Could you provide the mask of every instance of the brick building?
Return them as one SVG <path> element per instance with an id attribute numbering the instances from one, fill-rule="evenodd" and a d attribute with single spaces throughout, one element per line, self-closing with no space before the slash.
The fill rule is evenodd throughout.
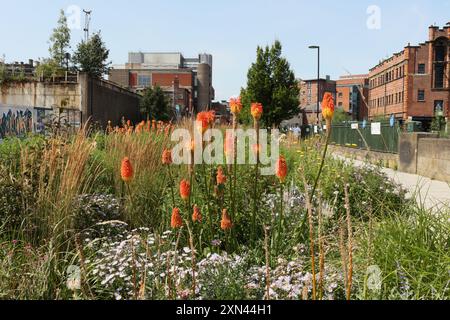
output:
<path id="1" fill-rule="evenodd" d="M 300 122 L 304 125 L 311 124 L 317 124 L 317 96 L 319 91 L 319 97 L 321 102 L 326 91 L 332 93 L 333 97 L 336 98 L 336 81 L 331 80 L 329 76 L 324 79 L 320 79 L 318 84 L 318 79 L 304 80 L 299 80 L 300 98 L 300 103 L 299 105 L 301 117 L 302 118 Z M 319 110 L 319 121 L 322 122 L 321 107 L 320 105 Z"/>
<path id="2" fill-rule="evenodd" d="M 179 110 L 182 114 L 187 115 L 193 112 L 209 109 L 215 94 L 212 84 L 212 56 L 208 54 L 201 54 L 196 58 L 184 58 L 181 53 L 152 53 L 130 52 L 128 62 L 124 65 L 114 66 L 109 75 L 109 80 L 117 83 L 136 92 L 141 93 L 147 88 L 157 86 L 161 87 L 166 94 L 173 105 L 174 109 Z"/>
<path id="3" fill-rule="evenodd" d="M 444 115 L 447 119 L 450 115 L 449 107 L 450 95 L 450 87 L 449 83 L 450 71 L 449 63 L 450 59 L 449 51 L 450 23 L 441 29 L 436 26 L 429 27 L 429 40 L 416 46 L 408 45 L 400 52 L 381 62 L 369 71 L 369 118 L 373 119 L 377 117 L 394 115 L 400 121 L 410 120 L 423 122 L 424 129 L 428 128 L 433 118 L 438 115 Z"/>
<path id="4" fill-rule="evenodd" d="M 355 75 L 341 76 L 339 80 L 336 81 L 336 107 L 342 109 L 351 116 L 353 120 L 361 121 L 368 118 L 369 85 L 369 74 L 363 74 L 361 75 Z"/>

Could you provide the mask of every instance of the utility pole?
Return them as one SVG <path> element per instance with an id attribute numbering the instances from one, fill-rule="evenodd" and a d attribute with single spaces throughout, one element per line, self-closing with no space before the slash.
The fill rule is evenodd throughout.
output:
<path id="1" fill-rule="evenodd" d="M 85 41 L 86 43 L 89 39 L 89 30 L 91 18 L 91 15 L 92 11 L 88 11 L 83 9 L 83 11 L 85 14 L 85 26 L 84 30 L 85 34 Z"/>
<path id="2" fill-rule="evenodd" d="M 319 126 L 320 122 L 320 93 L 321 95 L 320 88 L 320 47 L 318 46 L 309 46 L 309 49 L 317 49 L 318 54 L 317 57 L 318 61 L 317 66 L 317 123 Z"/>

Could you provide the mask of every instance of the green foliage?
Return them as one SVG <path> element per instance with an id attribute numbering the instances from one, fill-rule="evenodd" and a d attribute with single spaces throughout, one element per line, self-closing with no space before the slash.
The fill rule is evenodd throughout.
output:
<path id="1" fill-rule="evenodd" d="M 226 185 L 216 189 L 217 166 L 196 165 L 191 202 L 200 208 L 203 218 L 202 223 L 191 223 L 192 211 L 179 195 L 179 181 L 189 177 L 186 166 L 162 166 L 161 151 L 170 146 L 169 138 L 162 133 L 144 131 L 140 133 L 80 136 L 63 139 L 36 137 L 5 140 L 0 146 L 0 184 L 0 299 L 135 299 L 142 289 L 146 299 L 192 298 L 192 256 L 187 225 L 189 221 L 195 247 L 198 294 L 194 297 L 206 299 L 263 299 L 265 292 L 266 260 L 264 226 L 270 226 L 267 239 L 272 287 L 276 298 L 299 299 L 303 288 L 309 288 L 311 274 L 304 188 L 301 167 L 309 185 L 316 175 L 323 143 L 318 137 L 304 141 L 296 148 L 284 146 L 281 152 L 287 159 L 289 173 L 281 197 L 279 180 L 272 176 L 261 176 L 255 189 L 255 166 L 237 166 L 236 198 L 232 199 L 229 174 Z M 324 214 L 321 229 L 326 251 L 324 289 L 326 299 L 344 299 L 344 286 L 339 237 L 341 219 L 345 214 L 344 185 L 349 184 L 354 256 L 354 284 L 352 299 L 448 299 L 449 231 L 449 211 L 427 212 L 406 200 L 404 192 L 375 167 L 357 167 L 328 157 L 313 205 L 313 224 L 318 235 L 318 213 Z M 86 267 L 81 271 L 86 280 L 78 290 L 70 291 L 67 287 L 67 268 L 71 265 Z M 379 266 L 382 276 L 381 290 L 375 292 L 367 287 L 366 272 L 369 266 Z M 131 182 L 124 184 L 120 177 L 120 163 L 124 156 L 130 156 L 135 174 Z M 174 206 L 179 207 L 185 228 L 170 231 L 171 212 Z M 233 223 L 231 231 L 224 232 L 220 228 L 221 208 L 227 208 Z M 253 195 L 256 188 L 258 197 L 257 234 L 252 238 Z M 279 227 L 279 206 L 282 201 L 284 209 L 284 221 Z M 34 238 L 29 236 L 29 230 L 46 236 Z M 75 244 L 74 237 L 77 233 L 82 241 Z M 69 220 L 68 228 L 59 228 Z"/>
<path id="2" fill-rule="evenodd" d="M 141 113 L 146 114 L 148 119 L 160 121 L 168 121 L 172 119 L 172 111 L 170 107 L 169 102 L 167 98 L 162 90 L 159 86 L 152 88 L 148 88 L 144 91 L 144 95 L 141 99 L 140 104 Z"/>
<path id="3" fill-rule="evenodd" d="M 37 78 L 50 79 L 50 78 L 62 75 L 63 72 L 60 66 L 55 60 L 51 59 L 43 59 L 37 67 L 35 71 L 36 76 Z"/>
<path id="4" fill-rule="evenodd" d="M 435 132 L 440 132 L 444 129 L 446 124 L 445 119 L 443 116 L 436 116 L 435 118 L 434 116 L 431 126 L 431 130 Z"/>
<path id="5" fill-rule="evenodd" d="M 342 109 L 341 108 L 337 108 L 335 111 L 333 119 L 333 124 L 338 124 L 344 122 L 353 120 L 352 119 L 352 117 Z"/>
<path id="6" fill-rule="evenodd" d="M 382 290 L 373 296 L 373 298 L 382 299 L 422 300 L 449 299 L 450 295 L 450 289 L 448 285 L 448 276 L 450 261 L 449 249 L 450 239 L 450 227 L 449 223 L 450 213 L 448 208 L 431 214 L 425 210 L 416 208 L 401 214 L 393 213 L 375 221 L 372 233 L 366 232 L 364 238 L 364 246 L 360 254 L 372 252 L 369 263 L 380 267 L 382 271 Z"/>
<path id="7" fill-rule="evenodd" d="M 50 46 L 49 50 L 51 58 L 57 66 L 62 67 L 65 65 L 65 55 L 70 47 L 70 40 L 71 36 L 70 34 L 70 30 L 67 24 L 67 18 L 65 15 L 64 10 L 61 9 L 57 27 L 53 29 L 53 33 L 50 39 Z"/>
<path id="8" fill-rule="evenodd" d="M 253 102 L 258 102 L 263 104 L 264 112 L 262 119 L 263 123 L 268 127 L 279 126 L 282 121 L 290 119 L 299 113 L 298 107 L 299 103 L 299 92 L 298 83 L 288 61 L 281 56 L 282 52 L 282 47 L 280 41 L 275 41 L 272 47 L 266 46 L 266 48 L 258 47 L 256 62 L 252 64 L 248 72 L 247 79 L 247 87 L 242 89 L 241 94 L 243 104 L 245 107 L 241 117 L 244 122 L 251 123 L 250 110 L 250 104 Z"/>
<path id="9" fill-rule="evenodd" d="M 109 50 L 106 46 L 101 37 L 100 31 L 94 34 L 87 42 L 84 41 L 78 44 L 77 49 L 73 56 L 72 61 L 77 69 L 88 74 L 93 77 L 99 78 L 108 73 L 110 69 L 111 62 L 108 62 Z"/>

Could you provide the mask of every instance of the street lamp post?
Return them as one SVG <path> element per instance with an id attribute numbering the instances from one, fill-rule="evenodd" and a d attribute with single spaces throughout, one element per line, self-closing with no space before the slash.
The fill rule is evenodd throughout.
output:
<path id="1" fill-rule="evenodd" d="M 320 46 L 309 46 L 309 49 L 317 49 L 318 54 L 317 73 L 317 123 L 319 126 L 320 122 Z"/>

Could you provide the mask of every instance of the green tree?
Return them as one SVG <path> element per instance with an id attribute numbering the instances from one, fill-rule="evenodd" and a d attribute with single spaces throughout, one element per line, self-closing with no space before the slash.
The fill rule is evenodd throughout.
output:
<path id="1" fill-rule="evenodd" d="M 282 45 L 278 40 L 271 47 L 267 46 L 264 49 L 258 45 L 256 61 L 249 69 L 247 77 L 247 87 L 241 90 L 242 103 L 245 107 L 242 116 L 242 121 L 247 122 L 251 122 L 250 109 L 251 102 L 258 102 L 263 104 L 264 112 L 262 119 L 263 123 L 268 127 L 279 126 L 282 121 L 290 119 L 299 113 L 299 90 L 298 83 L 288 61 L 281 56 L 282 52 Z"/>
<path id="2" fill-rule="evenodd" d="M 58 66 L 63 67 L 65 63 L 65 55 L 70 47 L 70 41 L 71 37 L 70 30 L 67 24 L 67 19 L 63 10 L 61 9 L 57 27 L 53 29 L 53 33 L 50 38 L 50 46 L 49 50 L 51 59 L 53 59 Z"/>
<path id="3" fill-rule="evenodd" d="M 83 41 L 78 44 L 76 52 L 75 52 L 72 60 L 74 64 L 76 69 L 87 73 L 93 77 L 99 78 L 108 73 L 110 69 L 109 67 L 111 63 L 107 61 L 109 56 L 109 51 L 106 46 L 101 37 L 100 31 L 94 34 L 88 41 Z"/>
<path id="4" fill-rule="evenodd" d="M 161 121 L 168 121 L 172 119 L 173 112 L 172 112 L 167 98 L 162 90 L 159 86 L 152 88 L 148 88 L 144 91 L 144 95 L 141 99 L 140 104 L 141 113 L 146 114 L 149 119 Z"/>
<path id="5" fill-rule="evenodd" d="M 336 124 L 338 124 L 347 121 L 351 121 L 352 119 L 352 117 L 346 112 L 341 108 L 336 108 L 333 119 L 333 123 Z"/>

